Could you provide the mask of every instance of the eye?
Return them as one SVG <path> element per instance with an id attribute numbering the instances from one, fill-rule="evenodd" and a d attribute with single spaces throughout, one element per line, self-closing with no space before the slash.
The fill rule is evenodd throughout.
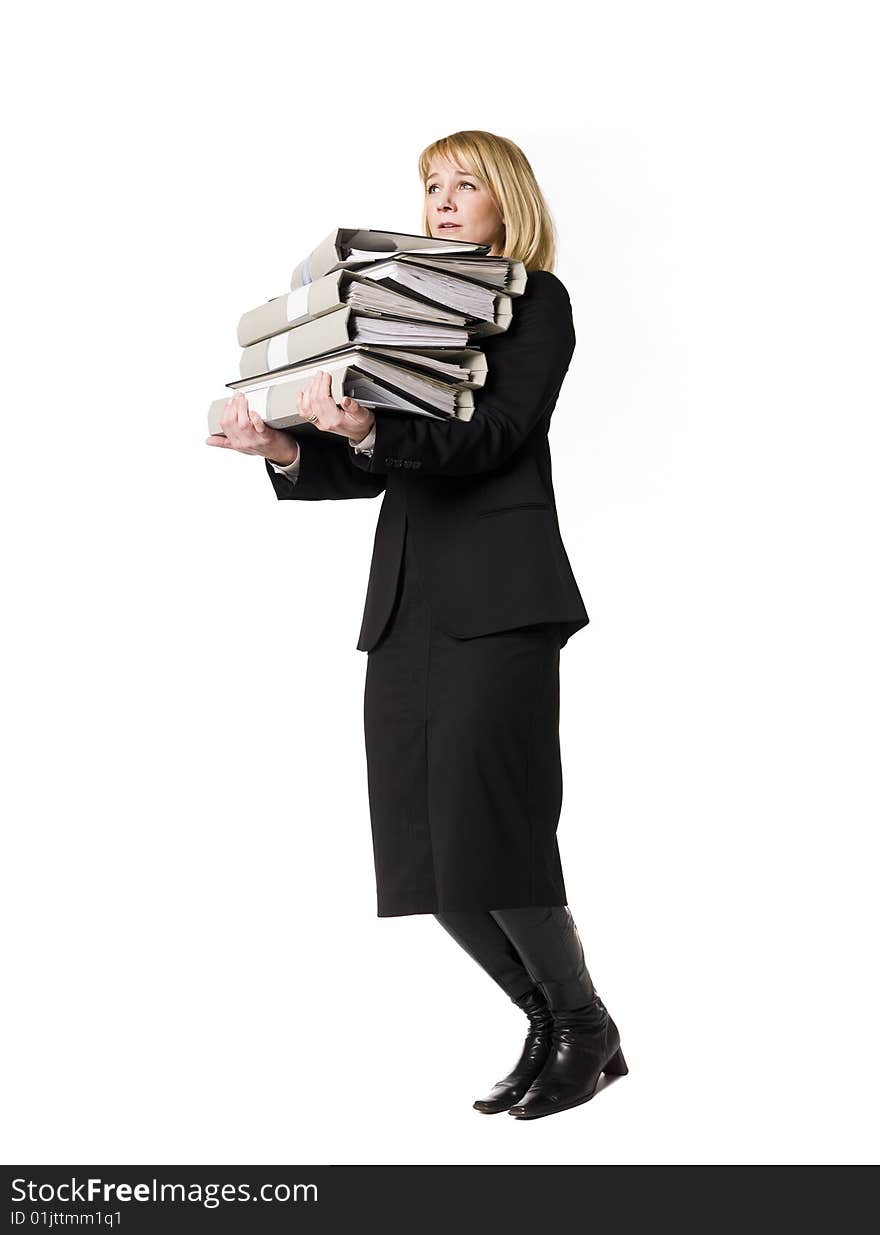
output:
<path id="1" fill-rule="evenodd" d="M 460 182 L 460 186 L 467 185 L 468 187 L 475 188 L 475 184 L 465 181 Z M 427 192 L 430 195 L 433 189 L 439 187 L 437 184 L 431 184 L 428 188 Z"/>

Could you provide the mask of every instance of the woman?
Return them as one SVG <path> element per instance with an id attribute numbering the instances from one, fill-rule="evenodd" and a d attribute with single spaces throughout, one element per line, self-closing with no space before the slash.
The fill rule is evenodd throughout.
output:
<path id="1" fill-rule="evenodd" d="M 221 436 L 207 438 L 211 444 L 262 456 L 278 498 L 308 500 L 372 497 L 384 491 L 358 648 L 368 653 L 363 716 L 379 917 L 431 913 L 525 1013 L 530 1025 L 516 1066 L 474 1108 L 534 1119 L 590 1100 L 601 1074 L 626 1074 L 618 1031 L 593 986 L 566 896 L 556 836 L 562 797 L 559 733 L 559 653 L 571 635 L 589 621 L 559 533 L 548 443 L 549 422 L 575 346 L 570 300 L 551 267 L 556 260 L 552 221 L 528 161 L 515 143 L 482 131 L 464 131 L 430 144 L 418 160 L 425 193 L 422 234 L 492 245 L 489 254 L 523 260 L 529 279 L 507 332 L 483 339 L 489 371 L 470 422 L 368 410 L 347 397 L 339 406 L 330 395 L 330 375 L 320 371 L 300 397 L 299 412 L 311 424 L 294 433 L 270 429 L 240 395 L 228 402 Z"/>

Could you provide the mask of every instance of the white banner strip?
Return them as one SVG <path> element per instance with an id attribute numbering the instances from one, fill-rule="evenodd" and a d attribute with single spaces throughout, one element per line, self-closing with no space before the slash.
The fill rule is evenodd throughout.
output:
<path id="1" fill-rule="evenodd" d="M 288 365 L 288 331 L 278 335 L 272 336 L 268 342 L 268 348 L 267 363 L 270 370 Z"/>
<path id="2" fill-rule="evenodd" d="M 287 318 L 288 322 L 292 321 L 300 317 L 307 315 L 308 311 L 309 287 L 305 286 L 289 292 L 287 299 Z"/>

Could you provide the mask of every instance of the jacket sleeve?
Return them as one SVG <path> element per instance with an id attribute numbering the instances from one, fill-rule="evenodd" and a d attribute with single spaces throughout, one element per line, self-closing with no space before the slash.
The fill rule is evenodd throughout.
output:
<path id="1" fill-rule="evenodd" d="M 322 433 L 314 430 L 309 434 L 295 434 L 301 447 L 298 474 L 292 478 L 276 470 L 268 459 L 263 460 L 277 499 L 321 500 L 376 497 L 385 489 L 386 479 L 384 475 L 367 475 L 354 464 L 354 459 L 365 456 L 356 455 L 348 439 L 337 434 Z"/>
<path id="2" fill-rule="evenodd" d="M 498 468 L 517 450 L 555 402 L 572 357 L 576 341 L 570 300 L 565 286 L 551 271 L 530 272 L 525 293 L 514 301 L 513 318 L 506 332 L 487 338 L 485 348 L 488 370 L 485 386 L 474 392 L 474 408 L 471 420 L 426 418 L 382 409 L 375 410 L 376 438 L 372 457 L 356 456 L 352 461 L 361 471 L 375 476 L 403 466 L 411 476 L 422 474 L 468 475 Z"/>
<path id="3" fill-rule="evenodd" d="M 269 461 L 273 471 L 280 474 L 288 477 L 295 483 L 298 477 L 301 464 L 302 452 L 302 444 L 298 443 L 298 449 L 297 458 L 292 464 L 285 466 Z"/>

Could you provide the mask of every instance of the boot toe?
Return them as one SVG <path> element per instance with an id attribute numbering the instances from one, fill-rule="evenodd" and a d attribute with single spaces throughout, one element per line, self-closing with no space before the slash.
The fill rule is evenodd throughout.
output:
<path id="1" fill-rule="evenodd" d="M 552 1112 L 559 1109 L 557 1102 L 551 1095 L 537 1094 L 520 1102 L 509 1108 L 508 1113 L 517 1118 L 536 1118 Z"/>
<path id="2" fill-rule="evenodd" d="M 515 1103 L 521 1101 L 531 1082 L 529 1078 L 521 1078 L 517 1083 L 500 1082 L 485 1098 L 474 1101 L 473 1107 L 483 1113 L 496 1113 L 507 1110 Z"/>
<path id="3" fill-rule="evenodd" d="M 488 1100 L 477 1100 L 473 1102 L 473 1108 L 482 1113 L 499 1113 L 509 1108 L 504 1101 L 491 1102 Z"/>

